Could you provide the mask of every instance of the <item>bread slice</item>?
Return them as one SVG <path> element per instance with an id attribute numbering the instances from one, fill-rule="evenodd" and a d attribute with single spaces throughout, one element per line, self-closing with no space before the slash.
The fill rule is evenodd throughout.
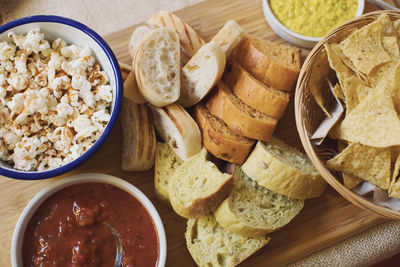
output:
<path id="1" fill-rule="evenodd" d="M 219 118 L 215 116 L 207 109 L 203 103 L 198 103 L 195 108 L 195 119 L 200 129 L 203 141 L 203 145 L 210 153 L 219 158 L 232 163 L 241 164 L 245 161 L 253 146 L 255 141 L 237 134 L 231 129 Z"/>
<path id="2" fill-rule="evenodd" d="M 123 86 L 123 96 L 128 99 L 134 103 L 138 104 L 142 104 L 147 103 L 147 101 L 143 96 L 140 91 L 136 82 L 135 74 L 132 70 L 128 75 L 124 81 Z"/>
<path id="3" fill-rule="evenodd" d="M 274 137 L 268 143 L 258 142 L 247 160 L 242 167 L 244 172 L 262 186 L 277 193 L 296 199 L 304 199 L 318 197 L 321 195 L 326 186 L 326 182 L 321 176 L 312 164 L 308 157 L 303 153 Z"/>
<path id="4" fill-rule="evenodd" d="M 144 37 L 145 36 L 151 32 L 152 30 L 149 26 L 145 25 L 143 25 L 138 27 L 133 31 L 133 32 L 130 39 L 128 47 L 129 53 L 133 59 L 135 52 L 138 46 Z"/>
<path id="5" fill-rule="evenodd" d="M 270 237 L 247 237 L 232 233 L 219 226 L 213 215 L 209 214 L 200 218 L 188 220 L 185 234 L 186 244 L 189 251 L 197 265 L 201 267 L 232 267 L 237 265 L 253 254 L 258 250 L 264 246 L 270 241 Z"/>
<path id="6" fill-rule="evenodd" d="M 146 105 L 140 104 L 136 104 L 127 99 L 124 98 L 120 116 L 122 127 L 122 145 L 121 168 L 126 171 L 145 171 L 151 169 L 154 163 L 156 146 L 156 140 L 151 113 L 148 109 Z"/>
<path id="7" fill-rule="evenodd" d="M 289 101 L 290 94 L 265 85 L 256 79 L 239 65 L 235 60 L 232 60 L 226 69 L 224 75 L 223 80 L 228 87 L 231 88 L 235 95 L 246 104 L 255 109 L 268 115 L 278 119 L 282 117 Z"/>
<path id="8" fill-rule="evenodd" d="M 203 148 L 200 152 L 183 163 L 174 173 L 169 183 L 169 195 L 172 206 L 176 213 L 186 218 L 196 218 L 204 215 L 210 212 L 215 208 L 219 206 L 224 199 L 229 195 L 233 185 L 233 178 L 231 174 L 227 174 L 221 173 L 214 163 L 211 162 L 206 159 L 207 151 Z"/>
<path id="9" fill-rule="evenodd" d="M 181 75 L 181 94 L 178 103 L 185 107 L 193 106 L 203 99 L 221 77 L 224 71 L 226 63 L 225 54 L 219 45 L 214 42 L 210 42 L 199 49 L 196 53 L 182 69 Z"/>
<path id="10" fill-rule="evenodd" d="M 214 213 L 216 219 L 219 224 L 227 230 L 234 233 L 249 236 L 264 236 L 269 233 L 277 230 L 290 222 L 302 209 L 304 205 L 304 201 L 290 198 L 274 192 L 258 185 L 255 181 L 250 178 L 241 170 L 240 166 L 236 166 L 234 178 L 234 188 L 229 196 Z"/>
<path id="11" fill-rule="evenodd" d="M 189 56 L 193 56 L 202 46 L 206 44 L 204 40 L 198 35 L 194 29 L 187 24 L 183 22 L 180 18 L 173 14 L 166 11 L 161 11 L 156 14 L 147 22 L 150 26 L 155 27 L 165 27 L 175 31 L 179 36 L 180 43 Z"/>
<path id="12" fill-rule="evenodd" d="M 290 91 L 296 81 L 300 71 L 301 65 L 300 54 L 300 50 L 295 48 L 283 45 L 279 45 L 270 41 L 258 39 L 249 35 L 245 35 L 240 43 L 234 53 L 236 59 L 239 63 L 242 66 L 258 80 L 274 88 L 286 91 Z"/>
<path id="13" fill-rule="evenodd" d="M 199 128 L 194 120 L 187 112 L 187 111 L 177 104 L 171 104 L 162 108 L 159 108 L 149 105 L 153 115 L 155 128 L 162 140 L 167 143 L 178 157 L 184 161 L 196 154 L 201 150 L 201 134 Z"/>
<path id="14" fill-rule="evenodd" d="M 180 54 L 179 37 L 175 32 L 166 28 L 159 28 L 147 34 L 137 48 L 134 58 L 134 67 L 137 83 L 140 91 L 146 100 L 155 106 L 160 107 L 167 105 L 176 101 L 180 95 Z"/>
<path id="15" fill-rule="evenodd" d="M 221 80 L 211 92 L 209 97 L 206 102 L 206 106 L 211 112 L 211 113 L 220 118 L 236 133 L 253 139 L 268 141 L 272 135 L 277 123 L 277 119 L 273 118 L 250 107 L 244 103 L 243 103 Z"/>
<path id="16" fill-rule="evenodd" d="M 182 165 L 183 161 L 178 157 L 175 154 L 169 146 L 169 145 L 163 142 L 157 142 L 154 171 L 154 182 L 156 195 L 162 200 L 169 203 L 169 195 L 168 184 L 171 179 L 174 172 L 178 167 Z"/>
<path id="17" fill-rule="evenodd" d="M 213 38 L 211 41 L 213 41 L 220 45 L 221 47 L 225 52 L 226 58 L 228 58 L 236 47 L 240 42 L 242 39 L 244 32 L 243 28 L 235 21 L 233 20 L 229 20 L 223 27 Z"/>

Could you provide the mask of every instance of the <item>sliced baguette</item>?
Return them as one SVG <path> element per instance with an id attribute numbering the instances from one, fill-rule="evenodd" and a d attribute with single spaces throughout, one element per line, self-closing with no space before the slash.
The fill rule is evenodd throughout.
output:
<path id="1" fill-rule="evenodd" d="M 181 74 L 181 94 L 178 103 L 185 107 L 193 106 L 203 99 L 221 77 L 226 65 L 226 61 L 224 52 L 219 45 L 213 42 L 210 42 L 199 49 L 196 53 L 182 69 Z"/>
<path id="2" fill-rule="evenodd" d="M 180 95 L 180 56 L 179 37 L 175 32 L 166 28 L 159 28 L 146 35 L 137 49 L 134 58 L 134 67 L 137 83 L 140 91 L 145 99 L 153 105 L 159 107 L 167 105 L 176 101 Z"/>
<path id="3" fill-rule="evenodd" d="M 301 66 L 300 55 L 300 50 L 298 49 L 283 45 L 279 45 L 269 41 L 257 39 L 249 35 L 245 35 L 240 43 L 234 53 L 236 59 L 240 65 L 254 76 L 258 80 L 274 88 L 286 91 L 290 91 L 296 81 L 300 71 Z"/>
<path id="4" fill-rule="evenodd" d="M 249 236 L 264 236 L 269 233 L 277 230 L 290 222 L 302 209 L 305 201 L 293 199 L 271 191 L 259 185 L 245 174 L 238 165 L 236 165 L 234 179 L 234 188 L 229 196 L 214 213 L 216 219 L 219 224 L 227 230 L 234 233 Z"/>
<path id="5" fill-rule="evenodd" d="M 228 66 L 224 74 L 223 80 L 227 86 L 231 88 L 235 95 L 246 104 L 255 109 L 268 115 L 278 119 L 282 117 L 289 101 L 290 94 L 265 85 L 257 80 L 249 73 L 245 70 L 233 59 Z"/>
<path id="6" fill-rule="evenodd" d="M 133 32 L 130 39 L 128 47 L 129 53 L 133 59 L 135 52 L 138 46 L 144 37 L 145 36 L 151 32 L 152 30 L 149 26 L 145 25 L 143 25 L 138 27 L 133 31 Z"/>
<path id="7" fill-rule="evenodd" d="M 188 220 L 185 234 L 186 244 L 189 251 L 197 265 L 201 267 L 232 267 L 237 265 L 249 257 L 265 245 L 270 241 L 270 237 L 245 237 L 237 234 L 231 233 L 218 225 L 213 215 L 209 214 L 200 218 Z"/>
<path id="8" fill-rule="evenodd" d="M 182 165 L 183 161 L 178 157 L 176 155 L 169 146 L 169 145 L 163 142 L 157 142 L 154 171 L 154 182 L 156 195 L 162 200 L 167 203 L 169 203 L 169 195 L 168 184 L 171 179 L 174 172 L 178 167 Z"/>
<path id="9" fill-rule="evenodd" d="M 213 37 L 212 41 L 216 42 L 224 50 L 226 57 L 227 58 L 228 58 L 236 47 L 240 42 L 242 39 L 244 33 L 243 28 L 238 25 L 236 21 L 232 20 L 229 20 L 217 34 Z"/>
<path id="10" fill-rule="evenodd" d="M 250 107 L 245 104 L 236 96 L 232 92 L 221 80 L 212 91 L 207 100 L 206 103 L 207 108 L 211 111 L 211 113 L 220 118 L 236 133 L 253 139 L 268 141 L 271 137 L 277 123 L 277 119 L 273 118 Z"/>
<path id="11" fill-rule="evenodd" d="M 156 14 L 147 22 L 150 26 L 155 27 L 165 27 L 175 31 L 179 36 L 180 43 L 185 50 L 189 56 L 193 56 L 204 44 L 205 46 L 205 41 L 198 35 L 194 29 L 187 24 L 183 22 L 180 18 L 173 14 L 166 11 L 161 11 Z"/>
<path id="12" fill-rule="evenodd" d="M 220 205 L 223 200 L 229 195 L 233 185 L 233 178 L 231 174 L 225 174 L 219 171 L 216 165 L 206 159 L 207 152 L 204 148 L 198 154 L 190 158 L 186 161 L 178 168 L 175 171 L 169 183 L 169 195 L 171 204 L 176 213 L 186 218 L 196 218 L 207 214 Z"/>
<path id="13" fill-rule="evenodd" d="M 145 105 L 141 104 L 136 104 L 127 99 L 124 98 L 121 113 L 122 134 L 123 138 L 122 142 L 122 146 L 121 169 L 127 171 L 145 171 L 151 169 L 154 163 L 156 143 L 155 133 L 151 113 Z"/>
<path id="14" fill-rule="evenodd" d="M 201 136 L 200 131 L 196 123 L 190 115 L 180 106 L 176 104 L 171 104 L 162 108 L 159 108 L 149 105 L 153 115 L 155 128 L 161 139 L 167 143 L 178 157 L 184 161 L 196 154 L 201 150 Z"/>
<path id="15" fill-rule="evenodd" d="M 135 74 L 134 71 L 131 71 L 126 78 L 123 84 L 123 96 L 128 99 L 134 103 L 138 104 L 142 104 L 147 103 L 147 101 L 143 96 L 140 91 L 136 82 Z"/>
<path id="16" fill-rule="evenodd" d="M 232 163 L 241 164 L 245 161 L 253 146 L 255 141 L 239 135 L 234 132 L 219 118 L 215 116 L 207 109 L 203 103 L 196 104 L 195 113 L 195 119 L 200 129 L 203 140 L 203 145 L 210 153 L 219 158 Z"/>
<path id="17" fill-rule="evenodd" d="M 321 195 L 326 186 L 326 182 L 320 175 L 306 155 L 294 148 L 289 146 L 277 138 L 273 137 L 268 143 L 258 142 L 247 160 L 242 167 L 244 172 L 262 186 L 277 193 L 296 199 L 304 199 L 318 197 Z"/>

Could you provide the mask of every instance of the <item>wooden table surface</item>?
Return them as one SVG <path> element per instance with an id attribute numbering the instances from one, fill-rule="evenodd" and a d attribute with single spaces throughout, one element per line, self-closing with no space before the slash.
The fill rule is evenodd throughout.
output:
<path id="1" fill-rule="evenodd" d="M 14 228 L 20 214 L 26 205 L 35 194 L 48 185 L 61 178 L 73 174 L 87 172 L 107 173 L 129 181 L 145 193 L 155 205 L 163 221 L 166 230 L 168 246 L 167 266 L 195 266 L 186 248 L 184 241 L 184 235 L 186 220 L 178 216 L 169 208 L 157 200 L 153 190 L 153 172 L 135 173 L 125 172 L 120 169 L 121 135 L 121 128 L 118 121 L 110 136 L 105 143 L 95 155 L 75 170 L 60 177 L 37 181 L 21 181 L 0 177 L 0 266 L 10 266 L 10 252 L 11 240 Z M 280 265 L 304 256 L 361 232 L 380 223 L 384 220 L 354 206 L 329 187 L 320 198 L 307 200 L 303 211 L 290 223 L 281 230 L 271 234 L 272 240 L 269 244 L 242 264 L 242 266 L 254 266 L 259 263 L 274 265 Z M 233 0 L 208 0 L 187 8 L 174 12 L 198 31 L 205 40 L 209 40 L 224 24 L 229 19 L 234 19 L 249 33 L 261 38 L 273 40 L 280 43 L 285 43 L 271 29 L 265 20 L 262 12 L 261 1 Z M 300 149 L 301 145 L 295 126 L 292 98 L 284 117 L 280 120 L 275 135 Z M 104 37 L 121 62 L 129 63 L 131 59 L 127 49 L 130 35 L 135 26 Z M 366 4 L 366 12 L 375 9 L 370 4 Z M 309 51 L 303 50 L 303 57 Z"/>

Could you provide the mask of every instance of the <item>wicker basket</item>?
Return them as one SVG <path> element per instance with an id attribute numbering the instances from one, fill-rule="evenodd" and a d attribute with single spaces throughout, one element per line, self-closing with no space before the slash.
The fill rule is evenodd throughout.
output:
<path id="1" fill-rule="evenodd" d="M 312 161 L 315 166 L 327 182 L 344 197 L 354 204 L 375 214 L 383 217 L 400 220 L 400 212 L 395 211 L 375 204 L 367 198 L 358 195 L 345 187 L 342 183 L 340 174 L 328 169 L 325 165 L 325 159 L 317 151 L 333 149 L 336 150 L 336 146 L 329 142 L 325 142 L 318 148 L 311 143 L 310 137 L 322 120 L 324 116 L 323 112 L 316 103 L 309 89 L 308 84 L 310 77 L 311 70 L 316 61 L 327 60 L 324 45 L 325 42 L 339 42 L 351 32 L 355 28 L 359 28 L 377 19 L 380 15 L 384 13 L 388 14 L 393 21 L 400 18 L 400 11 L 378 11 L 363 15 L 346 23 L 332 32 L 318 43 L 312 50 L 306 59 L 302 67 L 297 84 L 295 98 L 295 110 L 296 124 L 304 149 Z M 327 86 L 325 90 L 330 90 Z"/>

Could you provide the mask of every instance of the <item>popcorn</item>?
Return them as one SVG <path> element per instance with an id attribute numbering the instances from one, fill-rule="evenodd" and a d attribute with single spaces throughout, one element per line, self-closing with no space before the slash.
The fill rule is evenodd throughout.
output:
<path id="1" fill-rule="evenodd" d="M 101 135 L 110 119 L 110 111 L 112 99 L 112 88 L 108 83 L 107 76 L 91 55 L 91 51 L 89 47 L 82 48 L 75 45 L 69 45 L 59 37 L 50 45 L 39 29 L 32 29 L 25 35 L 20 35 L 10 32 L 9 36 L 14 43 L 0 42 L 0 159 L 20 170 L 28 171 L 37 170 L 41 171 L 61 166 L 77 158 L 90 148 Z"/>
<path id="2" fill-rule="evenodd" d="M 13 58 L 15 54 L 16 49 L 15 45 L 8 43 L 5 41 L 1 42 L 0 43 L 0 61 L 6 61 L 12 59 L 14 59 Z"/>

